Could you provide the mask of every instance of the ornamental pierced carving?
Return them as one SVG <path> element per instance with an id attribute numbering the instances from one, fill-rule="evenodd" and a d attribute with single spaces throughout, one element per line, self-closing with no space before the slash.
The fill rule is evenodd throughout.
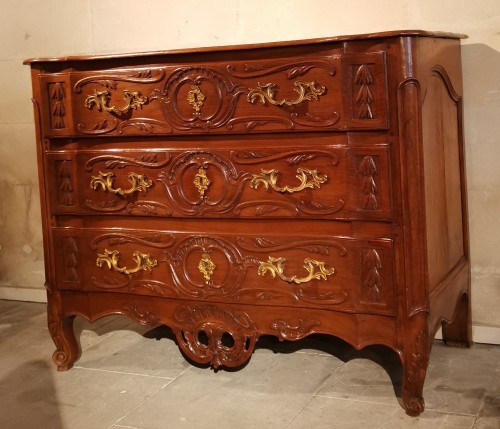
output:
<path id="1" fill-rule="evenodd" d="M 278 336 L 280 341 L 286 340 L 293 341 L 301 339 L 313 333 L 316 326 L 320 326 L 321 323 L 317 320 L 311 319 L 298 319 L 297 323 L 291 324 L 284 320 L 276 320 L 271 323 L 271 329 L 275 330 Z"/>
<path id="2" fill-rule="evenodd" d="M 283 99 L 279 101 L 274 99 L 277 85 L 273 83 L 268 83 L 264 84 L 258 83 L 257 88 L 250 88 L 247 97 L 247 101 L 252 104 L 256 102 L 260 102 L 265 105 L 266 101 L 273 105 L 281 107 L 284 106 L 292 106 L 300 104 L 307 101 L 319 100 L 319 96 L 323 95 L 326 91 L 325 87 L 316 83 L 315 81 L 310 82 L 296 81 L 294 84 L 294 90 L 299 96 L 294 100 Z"/>
<path id="3" fill-rule="evenodd" d="M 153 182 L 143 175 L 132 172 L 128 174 L 128 179 L 132 186 L 128 190 L 123 190 L 120 188 L 113 188 L 113 183 L 115 175 L 112 172 L 104 173 L 100 171 L 98 176 L 92 176 L 90 183 L 90 187 L 95 190 L 99 187 L 101 187 L 103 191 L 107 191 L 117 195 L 123 196 L 131 194 L 135 192 L 146 192 L 147 188 L 152 187 Z"/>
<path id="4" fill-rule="evenodd" d="M 362 262 L 362 277 L 363 301 L 376 303 L 381 301 L 382 295 L 382 278 L 380 272 L 382 269 L 381 259 L 376 249 L 368 249 L 363 253 Z"/>
<path id="5" fill-rule="evenodd" d="M 374 158 L 371 156 L 365 156 L 362 160 L 357 173 L 362 176 L 361 187 L 364 197 L 361 207 L 365 210 L 378 210 L 379 206 L 377 198 L 378 188 L 375 180 L 378 173 L 376 164 Z"/>
<path id="6" fill-rule="evenodd" d="M 66 128 L 65 121 L 64 119 L 66 115 L 66 106 L 65 108 L 66 97 L 63 82 L 57 82 L 49 84 L 49 93 L 51 100 L 51 108 L 52 120 L 51 127 L 54 129 L 62 129 Z"/>
<path id="7" fill-rule="evenodd" d="M 279 277 L 281 280 L 289 283 L 300 284 L 309 282 L 313 280 L 327 280 L 327 277 L 335 273 L 335 268 L 326 268 L 326 263 L 322 261 L 318 261 L 310 258 L 305 258 L 303 268 L 305 268 L 308 274 L 307 276 L 301 278 L 295 275 L 289 277 L 284 274 L 284 264 L 286 263 L 286 259 L 282 257 L 274 258 L 276 257 L 269 256 L 267 261 L 259 261 L 258 275 L 263 276 L 270 273 L 273 278 Z M 317 268 L 319 271 L 315 272 Z"/>
<path id="8" fill-rule="evenodd" d="M 191 359 L 202 364 L 210 364 L 215 369 L 220 366 L 235 367 L 240 366 L 248 360 L 253 352 L 257 336 L 257 327 L 246 313 L 237 311 L 231 311 L 211 305 L 193 307 L 185 305 L 178 307 L 174 314 L 174 323 L 173 330 L 176 336 L 179 347 Z"/>
<path id="9" fill-rule="evenodd" d="M 374 78 L 372 73 L 368 64 L 360 64 L 356 72 L 354 78 L 354 83 L 358 88 L 355 100 L 358 107 L 357 116 L 358 119 L 374 119 L 374 115 L 371 107 L 374 102 L 374 97 L 370 88 L 374 83 Z"/>
<path id="10" fill-rule="evenodd" d="M 71 160 L 62 160 L 57 162 L 58 164 L 57 168 L 58 174 L 57 178 L 58 190 L 58 204 L 65 206 L 71 206 L 74 204 L 73 199 L 73 194 L 72 177 L 73 177 Z"/>
<path id="11" fill-rule="evenodd" d="M 123 90 L 123 97 L 126 104 L 122 107 L 119 108 L 115 106 L 108 106 L 108 103 L 111 97 L 111 93 L 108 91 L 100 91 L 94 90 L 94 94 L 87 96 L 85 103 L 85 107 L 91 109 L 95 106 L 99 112 L 103 111 L 114 114 L 120 115 L 128 112 L 131 110 L 136 110 L 140 108 L 145 104 L 148 103 L 148 98 L 144 96 L 138 91 Z"/>
<path id="12" fill-rule="evenodd" d="M 113 270 L 119 273 L 122 273 L 127 275 L 136 273 L 142 270 L 149 271 L 157 265 L 157 261 L 148 254 L 137 251 L 134 251 L 132 258 L 137 265 L 133 268 L 119 267 L 120 252 L 117 250 L 112 250 L 112 251 L 105 249 L 103 254 L 97 254 L 96 266 L 101 267 L 105 264 L 107 265 L 108 269 Z"/>
<path id="13" fill-rule="evenodd" d="M 287 185 L 283 187 L 277 185 L 279 171 L 275 169 L 271 169 L 267 170 L 261 169 L 260 174 L 254 174 L 250 184 L 250 188 L 257 189 L 261 183 L 266 191 L 270 187 L 276 192 L 293 194 L 292 193 L 301 191 L 308 188 L 320 188 L 320 184 L 326 183 L 328 176 L 321 174 L 316 170 L 312 170 L 304 168 L 298 168 L 296 177 L 301 183 L 295 187 L 291 187 Z"/>

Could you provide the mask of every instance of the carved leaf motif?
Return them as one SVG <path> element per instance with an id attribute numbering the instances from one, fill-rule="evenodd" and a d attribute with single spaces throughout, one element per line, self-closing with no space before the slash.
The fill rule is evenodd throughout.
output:
<path id="1" fill-rule="evenodd" d="M 378 189 L 375 179 L 378 173 L 376 164 L 374 158 L 371 156 L 365 156 L 362 161 L 359 168 L 358 173 L 363 176 L 361 185 L 362 191 L 365 197 L 361 207 L 366 210 L 378 210 L 378 203 L 377 199 Z"/>
<path id="2" fill-rule="evenodd" d="M 255 215 L 258 216 L 262 216 L 268 214 L 272 212 L 280 209 L 280 207 L 275 205 L 258 205 L 255 209 Z"/>
<path id="3" fill-rule="evenodd" d="M 59 203 L 62 205 L 69 206 L 73 205 L 73 190 L 71 181 L 72 177 L 71 162 L 70 160 L 64 160 L 60 162 L 58 174 Z"/>
<path id="4" fill-rule="evenodd" d="M 302 162 L 303 162 L 314 159 L 318 156 L 315 154 L 301 154 L 291 157 L 287 158 L 286 161 L 290 166 L 293 166 Z"/>
<path id="5" fill-rule="evenodd" d="M 276 320 L 271 323 L 271 328 L 276 331 L 279 336 L 280 341 L 285 340 L 298 340 L 312 333 L 313 333 L 313 328 L 320 325 L 319 321 L 312 319 L 299 319 L 295 324 L 288 323 L 284 320 Z"/>
<path id="6" fill-rule="evenodd" d="M 64 265 L 64 281 L 69 282 L 78 282 L 79 278 L 77 268 L 78 270 L 78 249 L 76 241 L 73 237 L 66 237 L 63 239 Z"/>
<path id="7" fill-rule="evenodd" d="M 364 255 L 362 264 L 364 273 L 363 287 L 364 287 L 365 298 L 370 302 L 378 302 L 381 300 L 382 292 L 382 280 L 380 272 L 382 266 L 379 254 L 375 249 L 369 249 Z"/>
<path id="8" fill-rule="evenodd" d="M 59 82 L 50 85 L 52 86 L 50 96 L 54 102 L 52 108 L 52 127 L 55 129 L 61 129 L 65 128 L 64 118 L 66 114 L 66 111 L 64 103 L 65 99 L 65 93 L 63 83 Z"/>
<path id="9" fill-rule="evenodd" d="M 369 67 L 368 64 L 361 64 L 358 68 L 353 82 L 360 87 L 359 88 L 355 100 L 359 106 L 358 115 L 357 114 L 358 119 L 373 119 L 374 117 L 373 112 L 371 107 L 374 102 L 374 97 L 370 88 L 374 83 L 374 79 Z"/>

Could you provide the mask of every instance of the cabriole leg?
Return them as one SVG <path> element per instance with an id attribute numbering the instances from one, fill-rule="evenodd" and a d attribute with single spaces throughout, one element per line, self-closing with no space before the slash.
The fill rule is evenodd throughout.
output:
<path id="1" fill-rule="evenodd" d="M 78 359 L 81 353 L 80 348 L 75 336 L 73 328 L 74 316 L 63 318 L 61 314 L 60 296 L 56 293 L 48 295 L 48 326 L 50 334 L 56 346 L 56 350 L 53 354 L 52 358 L 57 367 L 57 371 L 65 371 L 71 368 L 76 360 Z"/>
<path id="2" fill-rule="evenodd" d="M 412 416 L 416 416 L 423 412 L 425 407 L 425 403 L 423 397 L 423 388 L 429 360 L 430 348 L 428 342 L 428 335 L 426 327 L 419 329 L 417 336 L 412 338 L 406 342 L 403 359 L 402 401 L 407 414 Z"/>

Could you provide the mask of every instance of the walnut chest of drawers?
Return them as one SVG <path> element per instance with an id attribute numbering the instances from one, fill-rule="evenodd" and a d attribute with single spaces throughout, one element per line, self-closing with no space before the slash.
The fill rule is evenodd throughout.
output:
<path id="1" fill-rule="evenodd" d="M 460 34 L 403 31 L 292 42 L 106 56 L 27 59 L 32 71 L 45 251 L 49 329 L 56 346 L 53 358 L 59 370 L 69 369 L 81 354 L 71 326 L 76 315 L 92 321 L 107 314 L 123 314 L 143 324 L 170 326 L 183 353 L 195 362 L 235 368 L 248 361 L 260 335 L 273 335 L 285 340 L 297 340 L 314 333 L 336 335 L 358 349 L 374 344 L 386 345 L 400 356 L 403 372 L 401 401 L 409 414 L 419 414 L 424 408 L 422 392 L 433 337 L 442 324 L 446 343 L 470 346 L 470 279 L 462 122 Z"/>

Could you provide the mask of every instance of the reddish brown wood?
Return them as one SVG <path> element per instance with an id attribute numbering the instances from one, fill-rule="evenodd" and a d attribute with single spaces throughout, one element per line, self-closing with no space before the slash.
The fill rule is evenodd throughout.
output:
<path id="1" fill-rule="evenodd" d="M 50 332 L 57 348 L 53 358 L 60 371 L 71 367 L 80 353 L 71 325 L 76 315 L 92 321 L 107 314 L 123 314 L 143 324 L 171 326 L 183 353 L 195 362 L 228 367 L 239 367 L 249 359 L 260 335 L 269 334 L 284 340 L 298 340 L 314 333 L 336 335 L 359 349 L 371 344 L 384 344 L 399 354 L 403 366 L 402 401 L 408 414 L 417 415 L 424 409 L 422 391 L 433 337 L 442 323 L 447 344 L 471 345 L 470 278 L 462 121 L 460 35 L 406 31 L 272 44 L 159 52 L 146 54 L 26 60 L 32 68 L 43 221 Z"/>

